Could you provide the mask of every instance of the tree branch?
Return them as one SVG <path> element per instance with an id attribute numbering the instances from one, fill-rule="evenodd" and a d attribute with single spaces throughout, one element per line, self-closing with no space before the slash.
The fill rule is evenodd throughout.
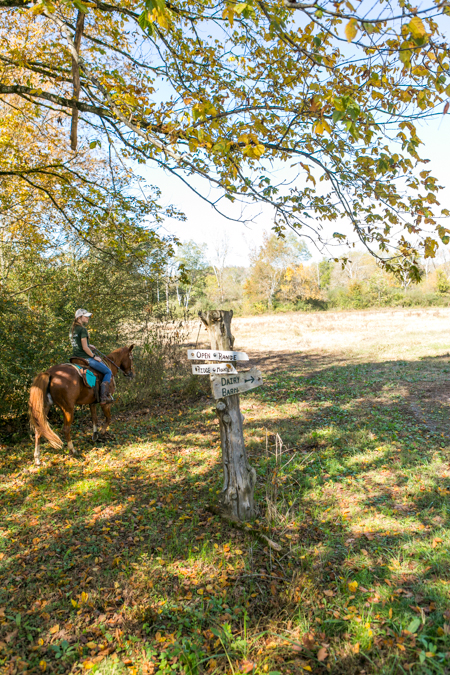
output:
<path id="1" fill-rule="evenodd" d="M 111 117 L 111 112 L 106 108 L 91 105 L 78 101 L 74 101 L 65 97 L 47 92 L 42 90 L 20 85 L 6 85 L 0 84 L 0 95 L 18 95 L 24 97 L 44 99 L 63 107 L 72 109 L 75 106 L 79 111 L 89 113 L 103 117 Z"/>

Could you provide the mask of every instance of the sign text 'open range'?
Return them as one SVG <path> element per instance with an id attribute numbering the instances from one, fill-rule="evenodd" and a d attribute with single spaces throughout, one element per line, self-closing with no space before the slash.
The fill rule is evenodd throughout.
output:
<path id="1" fill-rule="evenodd" d="M 212 350 L 191 349 L 187 352 L 189 360 L 209 360 L 227 362 L 244 361 L 248 361 L 249 359 L 248 355 L 244 352 Z"/>

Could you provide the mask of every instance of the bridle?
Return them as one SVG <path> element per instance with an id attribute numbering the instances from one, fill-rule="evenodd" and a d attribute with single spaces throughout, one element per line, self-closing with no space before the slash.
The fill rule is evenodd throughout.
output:
<path id="1" fill-rule="evenodd" d="M 97 349 L 93 350 L 98 353 L 101 357 L 113 365 L 121 372 L 123 376 L 129 378 L 133 377 L 133 371 L 131 370 L 127 372 L 119 365 L 118 365 Z M 129 355 L 131 362 L 133 357 L 132 356 L 131 352 L 130 351 Z"/>

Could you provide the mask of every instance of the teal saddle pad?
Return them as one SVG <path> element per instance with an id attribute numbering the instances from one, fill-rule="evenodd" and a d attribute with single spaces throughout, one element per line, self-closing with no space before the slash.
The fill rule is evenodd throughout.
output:
<path id="1" fill-rule="evenodd" d="M 91 387 L 95 387 L 96 383 L 96 377 L 94 373 L 90 370 L 86 368 L 86 378 L 87 384 Z M 73 365 L 80 370 L 83 370 L 80 366 L 76 364 L 71 364 Z"/>

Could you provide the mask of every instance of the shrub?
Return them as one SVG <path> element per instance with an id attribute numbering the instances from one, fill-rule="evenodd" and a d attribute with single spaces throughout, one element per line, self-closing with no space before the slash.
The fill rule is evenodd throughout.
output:
<path id="1" fill-rule="evenodd" d="M 68 343 L 68 322 L 40 309 L 35 310 L 20 301 L 6 298 L 0 295 L 0 348 L 2 356 L 0 360 L 0 417 L 10 417 L 18 413 L 26 414 L 27 402 L 30 386 L 36 374 L 54 364 L 66 360 Z"/>
<path id="2" fill-rule="evenodd" d="M 145 326 L 133 331 L 128 331 L 127 341 L 131 341 L 137 343 L 133 351 L 134 356 L 135 378 L 129 381 L 126 387 L 121 387 L 122 392 L 118 396 L 118 402 L 124 405 L 136 404 L 148 400 L 151 396 L 158 395 L 163 391 L 193 387 L 190 383 L 191 378 L 185 352 L 180 345 L 187 340 L 189 329 L 188 321 L 175 318 L 170 315 L 161 314 L 147 321 Z"/>

